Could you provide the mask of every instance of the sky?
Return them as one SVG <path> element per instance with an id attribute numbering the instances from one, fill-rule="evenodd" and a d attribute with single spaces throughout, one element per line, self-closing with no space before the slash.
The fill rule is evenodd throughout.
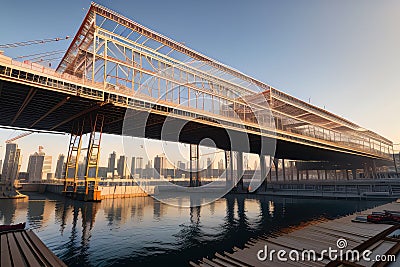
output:
<path id="1" fill-rule="evenodd" d="M 104 0 L 99 3 L 194 49 L 294 96 L 330 111 L 378 133 L 398 144 L 400 140 L 399 102 L 400 98 L 400 27 L 400 1 L 390 0 L 375 1 L 363 0 L 346 1 L 304 0 L 300 1 L 290 0 L 271 1 L 265 0 L 239 1 L 223 1 L 209 0 L 197 1 L 179 0 L 175 1 L 151 0 L 146 1 Z M 74 36 L 86 13 L 91 1 L 82 0 L 60 1 L 41 0 L 33 1 L 24 0 L 20 1 L 2 1 L 0 13 L 0 44 L 57 37 Z M 59 153 L 68 153 L 68 135 L 33 134 L 18 141 L 24 155 L 22 169 L 26 168 L 28 156 L 37 150 L 38 145 L 43 145 L 47 153 L 53 155 L 53 162 Z M 68 48 L 70 40 L 19 48 L 5 49 L 5 54 L 12 57 Z M 103 141 L 102 160 L 103 164 L 110 152 L 123 153 L 121 138 L 107 135 Z M 0 129 L 0 157 L 4 154 L 4 141 L 20 132 Z M 400 146 L 395 146 L 395 150 L 399 150 Z"/>

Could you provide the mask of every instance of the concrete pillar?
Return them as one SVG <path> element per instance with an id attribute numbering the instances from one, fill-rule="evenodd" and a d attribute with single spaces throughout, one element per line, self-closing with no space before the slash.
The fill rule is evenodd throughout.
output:
<path id="1" fill-rule="evenodd" d="M 352 180 L 357 179 L 357 170 L 356 169 L 352 169 L 352 177 L 354 179 Z"/>
<path id="2" fill-rule="evenodd" d="M 328 173 L 326 168 L 325 170 L 325 180 L 329 179 L 328 178 Z"/>
<path id="3" fill-rule="evenodd" d="M 282 167 L 283 181 L 286 181 L 285 164 L 285 160 L 283 158 L 282 161 Z"/>
<path id="4" fill-rule="evenodd" d="M 289 165 L 290 163 L 290 167 L 291 179 L 293 182 L 294 178 L 294 172 L 293 165 L 294 165 L 292 161 L 290 161 Z"/>
<path id="5" fill-rule="evenodd" d="M 276 181 L 280 180 L 279 179 L 278 174 L 279 169 L 278 171 L 279 167 L 279 160 L 278 158 L 274 158 L 273 163 L 274 163 L 276 176 Z"/>
<path id="6" fill-rule="evenodd" d="M 244 173 L 243 168 L 243 152 L 236 152 L 237 158 L 237 176 L 239 180 L 238 181 L 237 187 L 241 187 L 239 188 L 243 189 L 243 177 Z"/>
<path id="7" fill-rule="evenodd" d="M 319 181 L 320 179 L 320 172 L 321 171 L 317 170 L 317 177 Z"/>
<path id="8" fill-rule="evenodd" d="M 262 186 L 265 190 L 266 192 L 267 182 L 267 171 L 265 157 L 264 155 L 259 155 L 260 163 L 260 169 L 261 177 L 260 177 L 262 182 Z"/>
<path id="9" fill-rule="evenodd" d="M 306 173 L 306 180 L 309 180 L 309 170 L 307 168 Z"/>
<path id="10" fill-rule="evenodd" d="M 233 184 L 233 166 L 232 155 L 232 151 L 225 151 L 225 158 L 226 176 L 226 187 L 231 188 L 232 188 Z"/>
<path id="11" fill-rule="evenodd" d="M 376 165 L 375 160 L 372 160 L 371 166 L 372 168 L 372 174 L 374 179 L 378 178 L 377 177 Z"/>

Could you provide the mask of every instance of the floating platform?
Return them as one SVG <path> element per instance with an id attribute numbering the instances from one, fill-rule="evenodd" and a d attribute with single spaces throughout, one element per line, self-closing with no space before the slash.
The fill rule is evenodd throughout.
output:
<path id="1" fill-rule="evenodd" d="M 377 255 L 397 255 L 400 251 L 400 225 L 367 223 L 359 218 L 374 212 L 382 212 L 385 210 L 396 211 L 400 212 L 400 203 L 394 202 L 388 204 L 340 218 L 332 220 L 323 219 L 305 223 L 301 225 L 284 229 L 277 233 L 261 236 L 256 239 L 250 239 L 243 248 L 234 247 L 232 252 L 217 253 L 211 258 L 204 258 L 197 262 L 190 262 L 190 266 L 200 266 L 204 267 L 217 266 L 289 266 L 386 266 L 391 262 L 367 262 L 362 259 L 357 262 L 347 262 L 343 260 L 339 260 L 333 261 L 325 254 L 322 260 L 314 261 L 291 261 L 283 262 L 277 260 L 276 255 L 273 261 L 262 261 L 258 259 L 257 254 L 267 246 L 269 251 L 273 250 L 278 251 L 283 249 L 286 253 L 286 258 L 290 252 L 294 250 L 301 254 L 305 250 L 312 250 L 318 253 L 330 248 L 338 249 L 337 245 L 340 239 L 344 239 L 346 243 L 345 250 L 356 250 L 362 252 L 366 250 L 372 250 L 371 258 Z"/>
<path id="2" fill-rule="evenodd" d="M 10 267 L 29 266 L 33 267 L 48 266 L 59 266 L 66 267 L 67 265 L 63 262 L 52 252 L 45 245 L 31 230 L 20 230 L 14 231 L 0 233 L 0 267 Z"/>
<path id="3" fill-rule="evenodd" d="M 24 199 L 28 198 L 28 196 L 20 193 L 19 191 L 0 191 L 0 199 Z"/>

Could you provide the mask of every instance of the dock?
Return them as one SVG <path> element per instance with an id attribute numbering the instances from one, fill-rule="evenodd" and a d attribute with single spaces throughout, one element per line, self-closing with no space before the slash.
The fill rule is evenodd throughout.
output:
<path id="1" fill-rule="evenodd" d="M 400 225 L 386 224 L 361 223 L 352 221 L 358 216 L 388 210 L 400 212 L 400 203 L 393 202 L 387 204 L 333 220 L 329 220 L 323 219 L 310 222 L 294 227 L 284 229 L 279 232 L 261 236 L 255 239 L 250 239 L 243 248 L 234 247 L 231 252 L 216 253 L 212 258 L 204 258 L 197 262 L 190 262 L 191 266 L 211 267 L 232 266 L 242 266 L 246 267 L 255 266 L 350 266 L 356 267 L 359 266 L 388 266 L 389 262 L 379 261 L 372 262 L 362 259 L 356 262 L 352 262 L 344 260 L 332 260 L 327 255 L 323 255 L 320 260 L 316 261 L 302 260 L 289 261 L 284 262 L 277 260 L 276 254 L 272 261 L 267 260 L 263 261 L 258 259 L 257 254 L 267 246 L 269 251 L 273 250 L 277 251 L 282 250 L 286 251 L 286 258 L 288 258 L 289 252 L 295 250 L 301 255 L 302 252 L 312 250 L 316 252 L 318 257 L 322 255 L 318 253 L 329 248 L 338 249 L 338 239 L 345 239 L 346 245 L 343 250 L 357 250 L 361 253 L 366 250 L 372 251 L 370 258 L 374 259 L 376 255 L 397 255 L 400 250 Z"/>
<path id="2" fill-rule="evenodd" d="M 66 267 L 67 265 L 60 260 L 37 236 L 32 230 L 21 230 L 17 231 L 5 232 L 0 233 L 0 267 L 18 267 L 29 266 L 33 267 L 48 266 L 54 266 Z"/>

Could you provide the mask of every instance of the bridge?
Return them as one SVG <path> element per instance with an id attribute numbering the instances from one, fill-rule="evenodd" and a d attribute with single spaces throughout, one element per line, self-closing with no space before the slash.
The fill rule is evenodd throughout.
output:
<path id="1" fill-rule="evenodd" d="M 297 169 L 297 180 L 304 170 L 317 170 L 318 179 L 337 179 L 337 175 L 329 176 L 327 170 L 341 170 L 345 179 L 356 179 L 360 174 L 364 178 L 376 178 L 378 172 L 389 166 L 393 166 L 393 144 L 390 140 L 332 113 L 289 95 L 269 85 L 240 72 L 139 24 L 105 7 L 92 3 L 78 31 L 57 68 L 53 69 L 27 61 L 20 62 L 0 54 L 0 126 L 40 131 L 71 134 L 66 171 L 65 192 L 73 194 L 79 191 L 77 173 L 79 155 L 86 151 L 86 170 L 84 191 L 85 199 L 96 201 L 97 175 L 102 133 L 139 137 L 181 142 L 190 144 L 190 161 L 192 165 L 191 186 L 200 185 L 198 151 L 198 146 L 202 140 L 211 139 L 217 147 L 225 151 L 226 179 L 232 184 L 240 183 L 243 175 L 243 153 L 255 153 L 260 155 L 261 175 L 264 181 L 268 174 L 266 166 L 274 165 L 277 175 L 280 168 L 284 180 L 289 179 L 295 180 L 292 170 Z M 83 147 L 82 138 L 84 134 L 89 134 L 88 147 Z M 318 171 L 325 170 L 325 174 Z"/>

